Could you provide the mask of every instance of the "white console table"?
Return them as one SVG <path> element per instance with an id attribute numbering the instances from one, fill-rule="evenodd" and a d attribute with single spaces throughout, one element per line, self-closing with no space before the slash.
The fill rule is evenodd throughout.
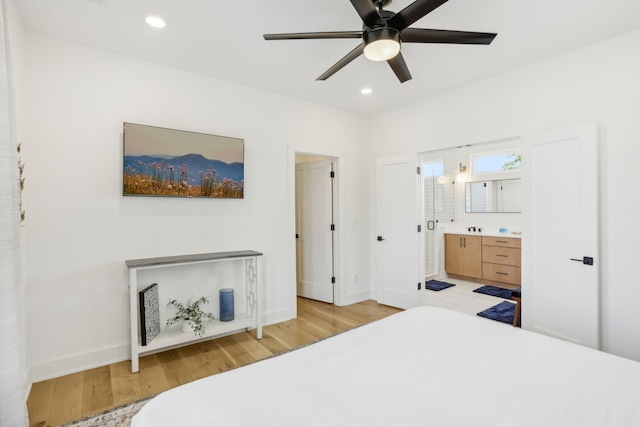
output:
<path id="1" fill-rule="evenodd" d="M 259 293 L 261 287 L 260 283 L 261 253 L 250 250 L 222 252 L 131 260 L 126 261 L 129 272 L 131 347 L 131 358 L 132 372 L 138 372 L 140 356 L 222 336 L 242 330 L 256 329 L 258 339 L 262 339 L 262 324 L 260 312 Z M 230 322 L 222 322 L 217 319 L 206 325 L 206 333 L 201 337 L 190 333 L 182 332 L 180 328 L 164 328 L 148 345 L 142 346 L 140 339 L 138 292 L 145 286 L 138 287 L 138 274 L 141 270 L 165 268 L 183 265 L 229 261 L 244 260 L 246 276 L 244 282 L 246 289 L 246 313 Z"/>

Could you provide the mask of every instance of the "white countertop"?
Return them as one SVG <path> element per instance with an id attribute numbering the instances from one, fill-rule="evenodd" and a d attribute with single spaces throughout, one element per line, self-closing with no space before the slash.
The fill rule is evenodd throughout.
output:
<path id="1" fill-rule="evenodd" d="M 468 227 L 459 227 L 443 226 L 443 233 L 446 234 L 474 235 L 480 236 L 498 237 L 521 238 L 521 230 L 511 230 L 505 227 L 508 230 L 505 232 L 500 232 L 500 229 L 495 227 L 490 227 L 474 226 L 478 229 L 483 230 L 479 232 L 475 231 L 468 231 Z"/>

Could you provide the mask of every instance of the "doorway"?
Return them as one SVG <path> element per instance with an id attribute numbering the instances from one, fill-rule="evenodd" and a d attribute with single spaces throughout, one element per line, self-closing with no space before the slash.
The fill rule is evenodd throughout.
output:
<path id="1" fill-rule="evenodd" d="M 335 214 L 336 201 L 335 178 L 336 159 L 332 157 L 295 153 L 295 210 L 296 256 L 296 294 L 299 296 L 329 303 L 335 303 L 335 265 L 336 261 Z"/>

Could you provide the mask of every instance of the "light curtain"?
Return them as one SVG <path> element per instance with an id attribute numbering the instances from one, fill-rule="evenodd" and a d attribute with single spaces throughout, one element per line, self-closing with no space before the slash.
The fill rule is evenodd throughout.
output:
<path id="1" fill-rule="evenodd" d="M 20 270 L 20 245 L 18 167 L 16 132 L 15 95 L 12 78 L 10 25 L 11 17 L 10 0 L 0 0 L 0 154 L 0 427 L 17 427 L 28 426 L 28 415 L 25 395 L 27 386 L 25 352 L 23 291 Z"/>

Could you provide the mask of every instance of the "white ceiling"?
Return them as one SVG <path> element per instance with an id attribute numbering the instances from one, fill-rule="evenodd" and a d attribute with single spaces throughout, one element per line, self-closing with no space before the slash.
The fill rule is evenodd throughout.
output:
<path id="1" fill-rule="evenodd" d="M 264 41 L 262 34 L 267 33 L 361 30 L 361 20 L 348 0 L 310 1 L 306 0 L 73 0 L 15 0 L 26 29 L 113 52 L 207 75 L 216 78 L 312 101 L 368 115 L 390 110 L 451 89 L 583 46 L 640 28 L 640 0 L 450 0 L 417 22 L 411 27 L 488 32 L 497 32 L 498 36 L 490 46 L 417 44 L 404 44 L 401 50 L 414 79 L 401 85 L 386 63 L 371 62 L 361 56 L 324 82 L 314 80 L 361 42 L 357 39 Z M 150 13 L 162 15 L 168 22 L 165 30 L 155 30 L 145 26 L 144 17 Z M 393 0 L 387 9 L 398 12 L 413 0 Z M 360 94 L 360 88 L 370 86 L 374 92 L 367 96 Z"/>

